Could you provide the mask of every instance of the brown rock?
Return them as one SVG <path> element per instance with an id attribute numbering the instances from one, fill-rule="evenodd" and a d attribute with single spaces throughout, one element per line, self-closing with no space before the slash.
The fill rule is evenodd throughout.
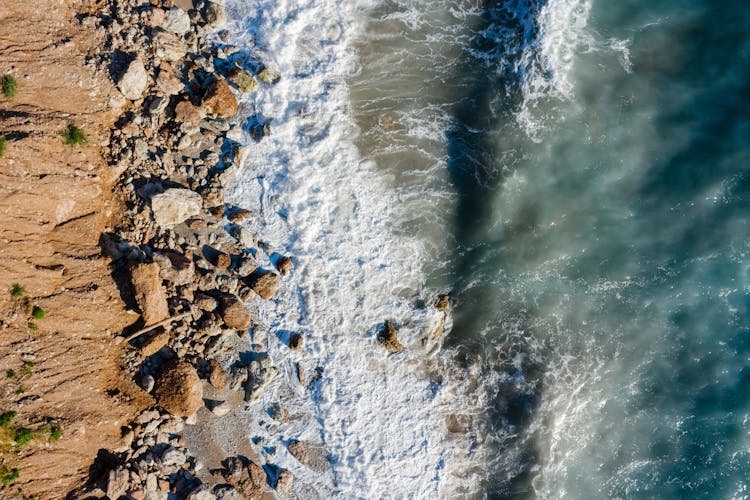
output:
<path id="1" fill-rule="evenodd" d="M 231 457 L 226 460 L 226 466 L 221 473 L 225 481 L 236 489 L 241 495 L 243 499 L 250 500 L 260 500 L 263 495 L 263 490 L 267 479 L 266 474 L 263 468 L 253 462 L 244 463 L 239 457 Z"/>
<path id="2" fill-rule="evenodd" d="M 137 263 L 129 265 L 130 277 L 136 301 L 141 311 L 145 326 L 151 325 L 169 317 L 169 313 L 166 294 L 160 274 L 160 266 L 156 263 Z"/>
<path id="3" fill-rule="evenodd" d="M 181 361 L 166 368 L 156 382 L 154 389 L 154 393 L 157 403 L 163 408 L 175 416 L 185 417 L 194 415 L 203 403 L 203 386 L 194 367 L 186 362 Z"/>
<path id="4" fill-rule="evenodd" d="M 195 271 L 194 264 L 192 258 L 192 252 L 189 252 L 187 256 L 174 252 L 166 252 L 164 253 L 154 253 L 154 261 L 159 263 L 161 269 L 160 274 L 163 279 L 171 282 L 176 285 L 184 285 L 189 283 L 193 280 Z"/>
<path id="5" fill-rule="evenodd" d="M 231 212 L 228 216 L 228 221 L 235 223 L 239 223 L 244 221 L 250 218 L 252 214 L 249 210 L 243 209 L 239 209 Z"/>
<path id="6" fill-rule="evenodd" d="M 251 289 L 263 299 L 270 299 L 275 295 L 279 280 L 279 275 L 269 271 L 256 271 L 248 277 L 248 283 Z"/>
<path id="7" fill-rule="evenodd" d="M 297 378 L 299 382 L 303 387 L 307 387 L 306 379 L 305 379 L 303 366 L 299 363 L 296 363 L 296 372 Z"/>
<path id="8" fill-rule="evenodd" d="M 170 332 L 164 329 L 159 329 L 158 331 L 150 336 L 140 345 L 139 350 L 142 355 L 146 357 L 153 355 L 167 345 L 170 339 Z"/>
<path id="9" fill-rule="evenodd" d="M 151 27 L 157 27 L 161 26 L 165 19 L 165 12 L 162 8 L 153 7 L 146 13 L 146 24 Z"/>
<path id="10" fill-rule="evenodd" d="M 200 108 L 194 105 L 188 100 L 182 100 L 175 107 L 175 120 L 181 123 L 192 125 L 198 124 L 203 117 Z"/>
<path id="11" fill-rule="evenodd" d="M 232 261 L 231 256 L 223 252 L 219 252 L 211 258 L 211 262 L 217 269 L 224 270 L 228 269 L 231 265 Z"/>
<path id="12" fill-rule="evenodd" d="M 280 74 L 272 70 L 265 68 L 258 73 L 258 79 L 263 82 L 267 84 L 274 84 L 278 82 L 281 78 Z"/>
<path id="13" fill-rule="evenodd" d="M 210 367 L 209 382 L 212 386 L 218 390 L 224 390 L 226 386 L 227 376 L 226 372 L 222 368 L 219 362 L 215 359 L 211 359 L 210 363 Z"/>
<path id="14" fill-rule="evenodd" d="M 232 117 L 238 112 L 238 102 L 226 80 L 220 79 L 211 84 L 208 88 L 202 103 L 202 106 L 208 113 L 224 117 Z"/>
<path id="15" fill-rule="evenodd" d="M 234 295 L 228 295 L 222 298 L 222 310 L 221 314 L 224 322 L 228 327 L 240 330 L 245 330 L 249 328 L 251 324 L 251 319 L 249 313 L 240 299 Z"/>
<path id="16" fill-rule="evenodd" d="M 218 306 L 217 300 L 210 296 L 201 293 L 197 293 L 194 295 L 194 299 L 193 303 L 202 311 L 210 312 L 214 311 Z"/>
<path id="17" fill-rule="evenodd" d="M 293 263 L 291 258 L 287 256 L 283 256 L 276 262 L 276 266 L 280 273 L 284 276 L 290 273 L 293 267 Z"/>
<path id="18" fill-rule="evenodd" d="M 403 351 L 404 347 L 398 340 L 397 335 L 398 330 L 390 320 L 386 320 L 382 327 L 378 330 L 377 339 L 378 343 L 384 347 L 389 353 L 397 353 Z"/>
<path id="19" fill-rule="evenodd" d="M 289 339 L 289 345 L 290 349 L 295 350 L 300 350 L 302 347 L 303 343 L 303 339 L 302 335 L 294 333 L 291 333 Z"/>
<path id="20" fill-rule="evenodd" d="M 439 295 L 435 304 L 436 309 L 442 312 L 447 311 L 450 306 L 450 295 L 446 294 Z"/>
<path id="21" fill-rule="evenodd" d="M 157 86 L 159 90 L 168 96 L 175 95 L 182 91 L 184 87 L 183 83 L 176 77 L 172 68 L 168 63 L 162 63 L 159 67 L 159 72 L 156 81 Z"/>
<path id="22" fill-rule="evenodd" d="M 290 453 L 300 462 L 304 464 L 308 463 L 308 447 L 306 443 L 301 441 L 295 440 L 291 440 L 287 446 Z"/>
<path id="23" fill-rule="evenodd" d="M 230 70 L 227 76 L 230 81 L 243 93 L 248 93 L 254 91 L 259 87 L 259 83 L 246 71 L 235 67 Z"/>

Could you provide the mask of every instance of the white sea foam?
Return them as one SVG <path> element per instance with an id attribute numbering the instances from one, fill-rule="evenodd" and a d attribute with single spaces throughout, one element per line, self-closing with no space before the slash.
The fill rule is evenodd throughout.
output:
<path id="1" fill-rule="evenodd" d="M 459 413 L 469 418 L 489 405 L 480 387 L 469 402 L 465 385 L 479 377 L 475 367 L 457 368 L 437 346 L 423 345 L 423 339 L 437 327 L 441 315 L 434 308 L 416 306 L 418 299 L 430 300 L 435 293 L 424 289 L 421 267 L 430 249 L 413 234 L 396 233 L 395 208 L 415 194 L 398 190 L 374 162 L 363 160 L 353 142 L 359 132 L 353 121 L 346 79 L 358 70 L 351 40 L 363 29 L 352 2 L 331 0 L 266 0 L 255 2 L 233 0 L 226 2 L 234 41 L 283 76 L 277 86 L 264 86 L 241 103 L 245 114 L 271 120 L 271 135 L 251 145 L 249 157 L 227 200 L 258 212 L 248 225 L 266 242 L 268 252 L 290 253 L 296 262 L 292 275 L 282 281 L 276 300 L 258 305 L 258 320 L 270 330 L 269 353 L 281 367 L 281 375 L 246 415 L 249 436 L 261 436 L 269 461 L 293 471 L 297 485 L 308 484 L 322 497 L 365 498 L 442 496 L 479 488 L 485 456 L 475 434 L 447 431 L 446 417 Z M 283 440 L 291 438 L 323 442 L 332 467 L 327 473 L 311 472 L 284 452 Z M 400 325 L 399 338 L 406 347 L 405 353 L 389 356 L 375 343 L 375 327 L 389 317 Z M 293 417 L 273 434 L 261 420 L 259 410 L 282 397 Z M 292 362 L 302 363 L 309 379 L 319 366 L 320 378 L 307 393 L 297 384 Z M 302 352 L 289 351 L 279 339 L 291 332 L 303 333 L 305 341 Z"/>

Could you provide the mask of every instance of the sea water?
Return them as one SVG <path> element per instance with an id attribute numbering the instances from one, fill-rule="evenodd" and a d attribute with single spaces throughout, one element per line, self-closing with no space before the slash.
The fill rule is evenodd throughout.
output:
<path id="1" fill-rule="evenodd" d="M 738 1 L 475 0 L 227 0 L 233 42 L 243 49 L 245 66 L 256 69 L 262 63 L 282 74 L 279 83 L 242 98 L 240 120 L 251 152 L 228 198 L 257 212 L 247 228 L 257 233 L 270 260 L 277 253 L 293 255 L 296 269 L 282 283 L 276 300 L 259 305 L 257 314 L 282 373 L 262 399 L 247 411 L 247 431 L 270 461 L 294 472 L 296 493 L 304 498 L 508 498 L 747 498 L 750 472 L 750 356 L 748 258 L 750 19 Z M 284 439 L 321 442 L 329 465 L 313 471 L 285 453 Z M 397 323 L 404 353 L 389 355 L 376 342 L 377 327 L 387 318 Z M 257 417 L 261 408 L 282 399 L 294 417 L 270 433 Z M 443 315 L 433 306 L 436 295 L 448 292 L 453 301 L 443 337 L 430 339 Z M 289 351 L 282 342 L 291 332 L 304 335 L 304 350 Z M 294 363 L 300 363 L 314 381 L 307 390 L 296 383 Z M 266 122 L 271 134 L 255 142 L 249 130 Z"/>

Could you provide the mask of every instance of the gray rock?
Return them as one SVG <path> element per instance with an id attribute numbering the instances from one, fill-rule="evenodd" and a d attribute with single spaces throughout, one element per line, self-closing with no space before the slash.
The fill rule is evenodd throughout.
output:
<path id="1" fill-rule="evenodd" d="M 139 100 L 148 86 L 148 77 L 143 62 L 139 59 L 134 59 L 130 64 L 125 72 L 121 77 L 118 83 L 118 87 L 123 96 L 131 100 Z"/>
<path id="2" fill-rule="evenodd" d="M 202 199 L 200 195 L 188 189 L 172 188 L 151 197 L 151 207 L 156 221 L 159 226 L 166 228 L 170 228 L 185 221 L 189 218 L 199 214 L 202 208 Z"/>
<path id="3" fill-rule="evenodd" d="M 162 28 L 167 31 L 179 35 L 183 35 L 189 31 L 190 31 L 191 25 L 190 19 L 188 13 L 178 7 L 174 7 L 167 11 L 165 18 L 161 25 Z"/>
<path id="4" fill-rule="evenodd" d="M 257 399 L 268 384 L 274 380 L 278 374 L 278 369 L 272 363 L 269 355 L 262 355 L 251 362 L 247 369 L 248 375 L 248 379 L 246 385 L 244 398 L 246 402 L 251 402 Z"/>
<path id="5" fill-rule="evenodd" d="M 173 447 L 170 447 L 164 451 L 161 458 L 161 463 L 166 466 L 175 465 L 180 466 L 187 460 L 185 453 Z"/>
<path id="6" fill-rule="evenodd" d="M 112 499 L 117 499 L 128 491 L 129 485 L 129 471 L 122 466 L 119 466 L 118 468 L 109 472 L 107 487 L 107 496 Z"/>
<path id="7" fill-rule="evenodd" d="M 187 50 L 185 43 L 173 34 L 162 30 L 158 30 L 153 37 L 153 42 L 155 49 L 155 55 L 159 58 L 168 61 L 177 61 L 185 57 Z"/>
<path id="8" fill-rule="evenodd" d="M 223 6 L 218 2 L 213 1 L 209 1 L 206 6 L 205 15 L 205 19 L 209 26 L 214 27 L 226 23 L 226 14 Z"/>
<path id="9" fill-rule="evenodd" d="M 211 406 L 210 411 L 218 417 L 222 417 L 230 412 L 232 408 L 230 404 L 226 401 L 219 402 L 214 402 Z"/>

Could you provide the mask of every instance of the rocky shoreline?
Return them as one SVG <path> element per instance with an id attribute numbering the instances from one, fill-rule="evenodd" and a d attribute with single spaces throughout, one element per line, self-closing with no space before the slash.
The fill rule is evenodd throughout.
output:
<path id="1" fill-rule="evenodd" d="M 283 497 L 291 493 L 293 478 L 291 472 L 241 456 L 224 457 L 221 468 L 205 472 L 203 460 L 186 447 L 182 433 L 186 424 L 196 424 L 200 409 L 205 407 L 218 419 L 237 406 L 254 401 L 278 372 L 261 340 L 249 337 L 252 319 L 244 304 L 248 300 L 272 300 L 280 279 L 292 271 L 293 261 L 289 256 L 274 255 L 274 269 L 261 269 L 256 258 L 263 246 L 241 224 L 253 214 L 244 207 L 224 205 L 224 190 L 247 154 L 240 129 L 230 122 L 239 109 L 235 93 L 246 93 L 278 81 L 279 75 L 261 64 L 250 69 L 236 63 L 238 50 L 227 43 L 228 33 L 215 30 L 226 20 L 222 4 L 215 1 L 154 0 L 145 4 L 139 1 L 109 0 L 96 13 L 79 19 L 83 27 L 95 31 L 103 43 L 90 57 L 92 62 L 105 68 L 122 95 L 109 103 L 121 112 L 109 137 L 102 145 L 118 194 L 126 207 L 120 224 L 100 239 L 103 250 L 110 257 L 113 274 L 126 303 L 142 318 L 118 337 L 126 346 L 122 361 L 123 371 L 154 398 L 154 404 L 123 429 L 120 444 L 112 450 L 101 450 L 86 484 L 70 494 L 68 498 L 167 499 L 259 498 L 273 488 Z M 305 452 L 303 443 L 290 442 L 290 452 L 302 457 Z M 232 361 L 239 349 L 247 349 L 246 362 Z M 289 339 L 291 349 L 300 349 L 302 338 Z M 252 135 L 259 141 L 268 129 L 261 128 Z M 204 400 L 204 385 L 213 397 Z"/>

